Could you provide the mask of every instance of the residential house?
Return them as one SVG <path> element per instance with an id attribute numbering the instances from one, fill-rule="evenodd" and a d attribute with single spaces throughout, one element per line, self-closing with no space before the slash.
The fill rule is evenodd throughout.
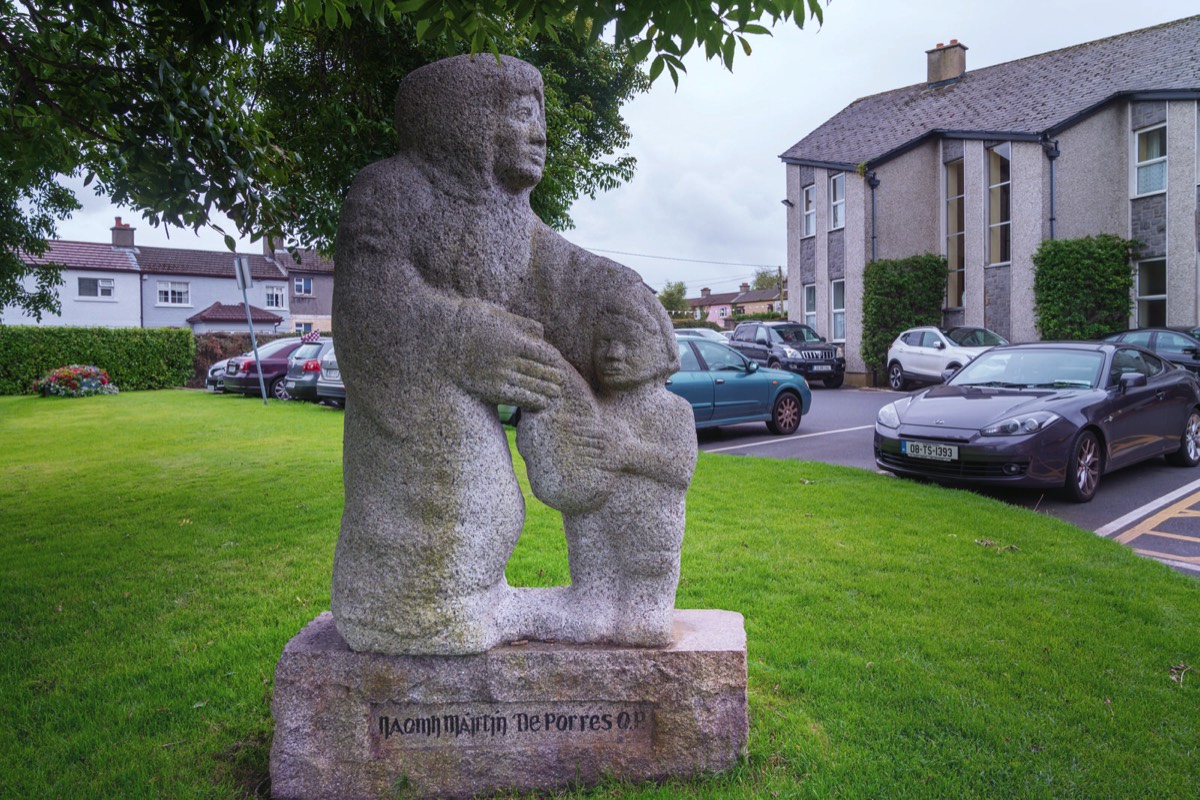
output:
<path id="1" fill-rule="evenodd" d="M 786 312 L 787 290 L 783 290 L 781 299 L 781 293 L 779 288 L 752 290 L 748 283 L 743 283 L 740 287 L 742 291 L 732 301 L 733 314 L 738 315 L 749 315 L 779 313 Z"/>
<path id="2" fill-rule="evenodd" d="M 1042 241 L 1108 233 L 1141 241 L 1131 325 L 1195 324 L 1200 316 L 1200 281 L 1197 268 L 1198 101 L 1200 97 L 1200 17 L 1193 17 L 978 70 L 966 71 L 966 46 L 954 40 L 927 51 L 928 81 L 857 100 L 782 154 L 787 182 L 789 290 L 803 301 L 792 310 L 792 317 L 811 321 L 832 340 L 845 343 L 850 372 L 866 370 L 860 356 L 863 270 L 868 261 L 935 251 L 949 260 L 943 323 L 987 326 L 1015 341 L 1036 340 L 1032 256 Z"/>
<path id="3" fill-rule="evenodd" d="M 731 327 L 732 303 L 741 292 L 733 292 L 712 294 L 710 288 L 702 288 L 700 297 L 687 299 L 696 320 L 704 321 L 724 326 Z"/>
<path id="4" fill-rule="evenodd" d="M 288 251 L 280 250 L 274 253 L 274 261 L 286 267 L 290 281 L 290 309 L 292 330 L 303 332 L 318 330 L 328 333 L 332 331 L 332 300 L 334 280 L 334 263 L 311 251 L 299 251 L 297 261 Z"/>

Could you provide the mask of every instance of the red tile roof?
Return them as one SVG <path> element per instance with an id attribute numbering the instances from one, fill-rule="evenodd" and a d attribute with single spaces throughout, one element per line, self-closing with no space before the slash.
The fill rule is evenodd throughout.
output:
<path id="1" fill-rule="evenodd" d="M 245 322 L 246 318 L 245 304 L 237 304 L 231 305 L 217 302 L 185 320 L 189 323 L 198 323 Z M 250 308 L 253 321 L 259 323 L 279 324 L 283 321 L 282 317 L 270 312 L 251 305 Z"/>
<path id="2" fill-rule="evenodd" d="M 135 272 L 138 268 L 132 250 L 114 247 L 108 244 L 56 240 L 48 241 L 48 248 L 42 256 L 35 256 L 22 252 L 22 258 L 31 265 L 39 265 L 54 263 L 77 269 Z"/>

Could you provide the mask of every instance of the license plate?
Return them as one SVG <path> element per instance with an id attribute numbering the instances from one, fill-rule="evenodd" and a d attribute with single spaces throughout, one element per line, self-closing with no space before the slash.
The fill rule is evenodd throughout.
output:
<path id="1" fill-rule="evenodd" d="M 815 365 L 810 369 L 814 372 L 832 372 L 832 366 L 828 365 Z"/>
<path id="2" fill-rule="evenodd" d="M 328 369 L 324 371 L 324 376 L 330 380 L 340 380 L 340 371 L 336 369 Z"/>
<path id="3" fill-rule="evenodd" d="M 909 441 L 901 440 L 901 452 L 909 457 L 943 461 L 953 461 L 958 459 L 958 447 L 944 444 Z"/>
<path id="4" fill-rule="evenodd" d="M 296 383 L 293 381 L 288 381 L 285 385 L 288 390 L 292 390 L 296 388 Z"/>

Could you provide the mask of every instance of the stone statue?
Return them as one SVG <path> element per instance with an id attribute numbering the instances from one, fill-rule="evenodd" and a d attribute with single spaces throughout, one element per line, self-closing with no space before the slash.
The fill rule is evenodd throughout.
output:
<path id="1" fill-rule="evenodd" d="M 334 298 L 339 363 L 347 389 L 344 454 L 345 508 L 333 565 L 332 608 L 338 631 L 353 650 L 400 654 L 474 654 L 517 636 L 657 645 L 668 639 L 684 520 L 683 500 L 696 456 L 690 408 L 661 387 L 664 378 L 678 367 L 678 353 L 664 310 L 633 271 L 574 246 L 539 221 L 529 207 L 529 194 L 542 176 L 546 141 L 541 77 L 534 67 L 511 57 L 461 56 L 419 68 L 402 81 L 395 106 L 400 152 L 359 172 L 344 204 L 337 240 L 337 279 Z M 564 512 L 574 586 L 551 590 L 511 589 L 503 571 L 524 523 L 524 505 L 495 405 L 518 404 L 533 427 L 526 450 L 539 498 Z M 562 417 L 568 408 L 586 409 L 587 420 Z"/>

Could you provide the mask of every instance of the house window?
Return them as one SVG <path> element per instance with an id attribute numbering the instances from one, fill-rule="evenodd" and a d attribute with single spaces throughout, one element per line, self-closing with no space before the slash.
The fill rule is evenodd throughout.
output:
<path id="1" fill-rule="evenodd" d="M 718 311 L 720 318 L 725 318 L 727 313 L 727 307 L 721 306 Z"/>
<path id="2" fill-rule="evenodd" d="M 313 322 L 294 322 L 294 332 L 301 333 L 311 333 L 313 329 Z"/>
<path id="3" fill-rule="evenodd" d="M 158 305 L 190 306 L 190 284 L 185 282 L 158 281 L 157 285 Z"/>
<path id="4" fill-rule="evenodd" d="M 114 295 L 114 279 L 104 278 L 90 278 L 80 277 L 78 280 L 78 296 L 82 298 L 112 298 Z"/>
<path id="5" fill-rule="evenodd" d="M 1136 132 L 1136 161 L 1135 194 L 1138 196 L 1165 191 L 1167 176 L 1166 151 L 1166 126 L 1161 126 L 1147 130 Z"/>
<path id="6" fill-rule="evenodd" d="M 312 278 L 306 277 L 298 277 L 294 279 L 294 294 L 298 296 L 313 296 L 313 289 Z"/>
<path id="7" fill-rule="evenodd" d="M 959 159 L 945 165 L 945 194 L 946 256 L 948 268 L 946 299 L 947 307 L 958 308 L 964 306 L 965 276 L 965 190 L 963 160 Z"/>
<path id="8" fill-rule="evenodd" d="M 1143 261 L 1138 264 L 1137 279 L 1137 327 L 1160 327 L 1166 325 L 1166 297 L 1167 293 L 1166 272 L 1166 261 L 1161 259 Z"/>
<path id="9" fill-rule="evenodd" d="M 1010 171 L 1011 145 L 1007 142 L 988 149 L 987 153 L 989 190 L 988 197 L 989 232 L 988 247 L 988 264 L 1006 264 L 1011 262 L 1011 184 Z"/>
<path id="10" fill-rule="evenodd" d="M 835 341 L 845 341 L 845 280 L 836 280 L 831 282 L 831 339 Z"/>
<path id="11" fill-rule="evenodd" d="M 807 284 L 803 286 L 804 309 L 804 323 L 815 329 L 817 324 L 817 289 L 815 284 Z"/>
<path id="12" fill-rule="evenodd" d="M 809 237 L 816 234 L 815 185 L 809 185 L 802 188 L 802 216 L 803 220 L 802 237 Z"/>
<path id="13" fill-rule="evenodd" d="M 839 229 L 845 226 L 845 173 L 838 173 L 830 177 L 830 229 Z"/>
<path id="14" fill-rule="evenodd" d="M 281 309 L 285 308 L 285 285 L 269 284 L 265 286 L 266 296 L 266 309 Z"/>

